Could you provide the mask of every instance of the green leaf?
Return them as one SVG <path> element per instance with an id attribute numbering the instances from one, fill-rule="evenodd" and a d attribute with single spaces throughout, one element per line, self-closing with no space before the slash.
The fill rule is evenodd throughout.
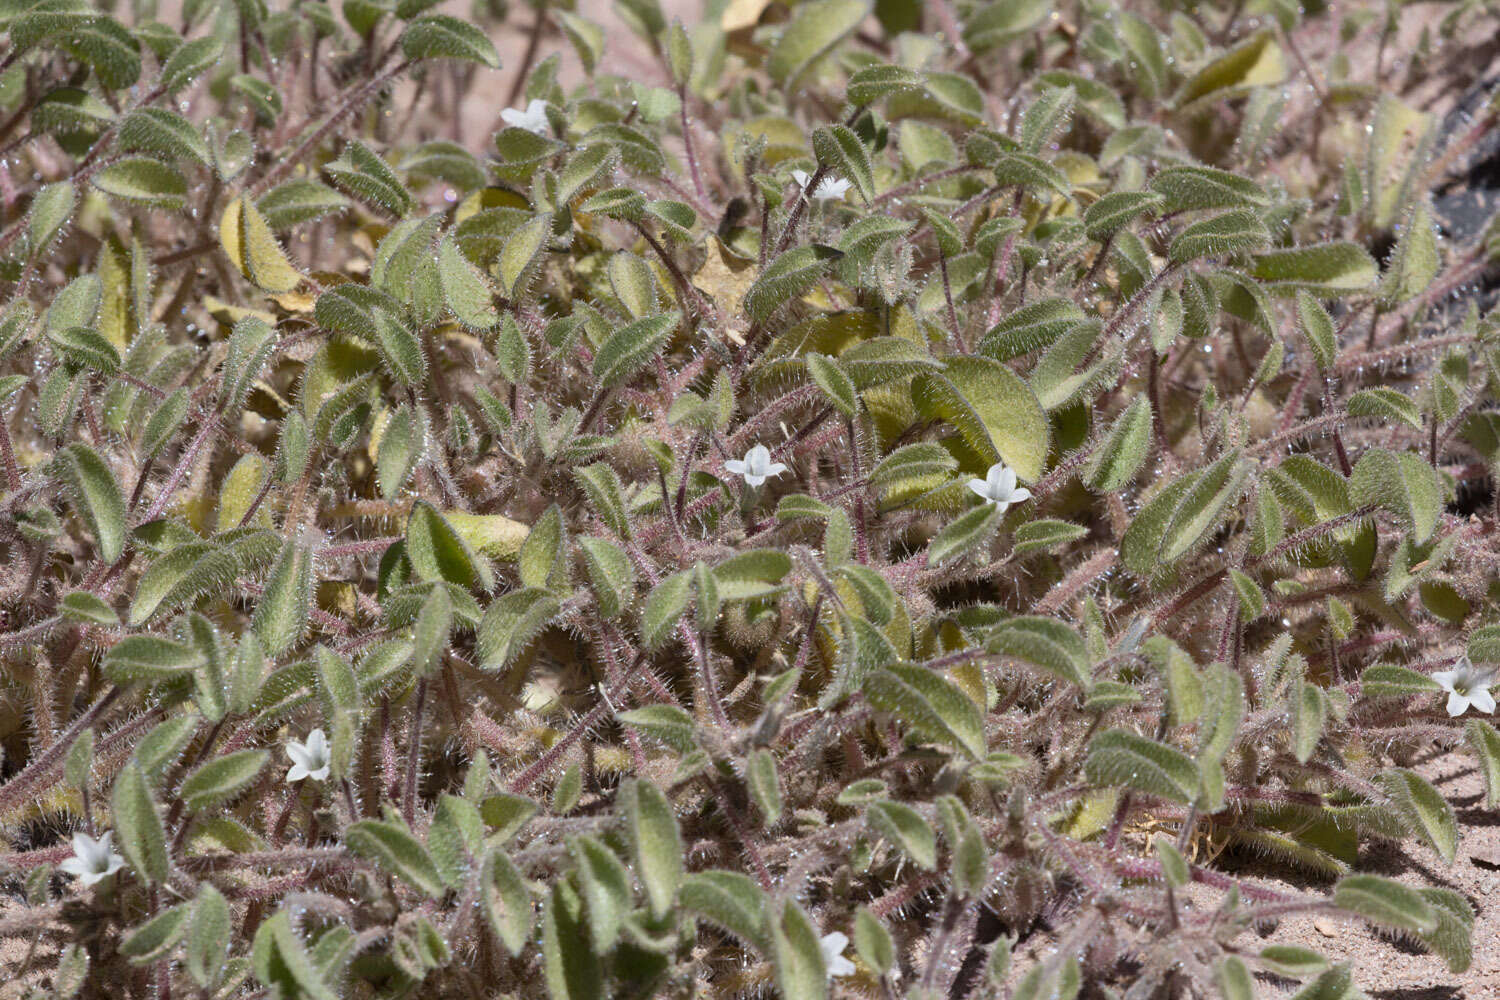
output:
<path id="1" fill-rule="evenodd" d="M 624 823 L 636 874 L 645 892 L 653 917 L 664 918 L 671 910 L 684 874 L 684 850 L 672 804 L 657 785 L 642 779 L 634 779 L 621 786 L 617 801 Z"/>
<path id="2" fill-rule="evenodd" d="M 304 998 L 308 1000 L 339 1000 L 339 995 L 331 989 L 294 929 L 288 911 L 280 910 L 262 923 L 254 939 L 253 960 L 256 977 L 270 989 L 274 995 Z"/>
<path id="3" fill-rule="evenodd" d="M 1427 203 L 1418 201 L 1401 227 L 1401 234 L 1380 284 L 1381 299 L 1390 308 L 1411 300 L 1426 291 L 1436 276 L 1440 266 L 1440 257 L 1433 218 Z"/>
<path id="4" fill-rule="evenodd" d="M 191 908 L 183 903 L 169 908 L 128 933 L 119 946 L 119 952 L 135 965 L 143 965 L 167 958 L 186 932 Z"/>
<path id="5" fill-rule="evenodd" d="M 880 976 L 888 975 L 895 966 L 896 958 L 895 945 L 891 934 L 878 917 L 867 907 L 861 906 L 855 913 L 853 940 L 856 952 L 865 964 L 869 966 Z"/>
<path id="6" fill-rule="evenodd" d="M 782 814 L 782 794 L 775 756 L 770 750 L 762 748 L 752 752 L 746 761 L 745 770 L 746 785 L 761 817 L 763 826 L 769 827 L 775 824 Z"/>
<path id="7" fill-rule="evenodd" d="M 73 183 L 66 181 L 61 181 L 42 186 L 36 193 L 28 210 L 27 229 L 29 248 L 34 256 L 45 252 L 53 240 L 72 216 L 76 201 Z"/>
<path id="8" fill-rule="evenodd" d="M 242 750 L 216 758 L 201 766 L 184 780 L 179 792 L 190 811 L 199 812 L 232 799 L 252 783 L 270 760 L 270 754 L 263 750 Z"/>
<path id="9" fill-rule="evenodd" d="M 924 88 L 924 80 L 921 74 L 908 68 L 887 63 L 875 63 L 858 69 L 850 75 L 846 90 L 846 100 L 857 107 L 871 104 L 888 96 L 901 93 L 920 93 Z"/>
<path id="10" fill-rule="evenodd" d="M 1471 967 L 1473 955 L 1472 931 L 1475 920 L 1474 910 L 1465 897 L 1455 890 L 1435 887 L 1424 887 L 1417 890 L 1437 915 L 1439 925 L 1434 932 L 1422 935 L 1423 944 L 1445 959 L 1451 972 L 1463 973 Z"/>
<path id="11" fill-rule="evenodd" d="M 1375 261 L 1361 245 L 1349 242 L 1332 242 L 1323 244 L 1273 251 L 1255 256 L 1249 268 L 1252 276 L 1281 290 L 1310 290 L 1326 297 L 1367 289 L 1374 284 L 1378 271 Z"/>
<path id="12" fill-rule="evenodd" d="M 860 689 L 873 707 L 893 714 L 905 724 L 927 738 L 956 747 L 977 760 L 985 754 L 986 744 L 980 707 L 956 685 L 936 672 L 918 665 L 893 664 L 867 674 Z"/>
<path id="13" fill-rule="evenodd" d="M 836 360 L 815 352 L 809 352 L 804 358 L 809 375 L 832 404 L 846 417 L 854 417 L 858 410 L 857 391 L 852 381 Z"/>
<path id="14" fill-rule="evenodd" d="M 1326 958 L 1314 951 L 1291 945 L 1272 945 L 1262 950 L 1259 956 L 1260 963 L 1266 970 L 1285 977 L 1300 979 L 1318 975 L 1329 967 Z"/>
<path id="15" fill-rule="evenodd" d="M 629 876 L 624 866 L 605 844 L 592 836 L 581 835 L 571 839 L 568 845 L 569 852 L 575 861 L 580 892 L 588 911 L 588 931 L 594 953 L 602 957 L 608 954 L 619 938 L 624 917 L 631 900 Z"/>
<path id="16" fill-rule="evenodd" d="M 622 250 L 611 256 L 607 268 L 611 288 L 632 318 L 638 320 L 659 313 L 658 282 L 650 267 L 642 258 L 631 252 Z"/>
<path id="17" fill-rule="evenodd" d="M 268 654 L 274 657 L 288 650 L 301 640 L 310 617 L 313 599 L 313 555 L 296 540 L 288 539 L 284 544 L 256 609 L 252 625 Z"/>
<path id="18" fill-rule="evenodd" d="M 1337 335 L 1331 318 L 1319 301 L 1306 291 L 1300 289 L 1297 293 L 1297 311 L 1300 327 L 1308 343 L 1314 358 L 1320 369 L 1328 371 L 1336 364 L 1338 350 Z"/>
<path id="19" fill-rule="evenodd" d="M 128 528 L 127 512 L 124 496 L 111 470 L 94 450 L 81 442 L 58 451 L 53 463 L 53 471 L 66 485 L 73 505 L 94 537 L 100 559 L 106 564 L 112 564 L 123 554 Z"/>
<path id="20" fill-rule="evenodd" d="M 656 704 L 617 714 L 617 718 L 622 724 L 631 726 L 675 749 L 685 753 L 696 747 L 696 732 L 692 717 L 686 710 L 674 705 Z"/>
<path id="21" fill-rule="evenodd" d="M 583 900 L 568 881 L 560 880 L 553 883 L 550 895 L 544 903 L 541 922 L 544 978 L 550 1000 L 589 1000 L 604 995 L 604 971 L 600 960 L 589 946 L 589 933 Z"/>
<path id="22" fill-rule="evenodd" d="M 1478 762 L 1485 784 L 1485 799 L 1487 808 L 1494 809 L 1500 805 L 1500 734 L 1490 723 L 1477 719 L 1471 719 L 1465 727 L 1465 737 Z"/>
<path id="23" fill-rule="evenodd" d="M 738 872 L 710 870 L 686 875 L 678 892 L 678 904 L 685 911 L 736 936 L 764 953 L 770 952 L 772 947 L 767 924 L 768 909 L 766 895 L 752 879 Z"/>
<path id="24" fill-rule="evenodd" d="M 177 47 L 163 64 L 158 85 L 168 93 L 175 93 L 189 86 L 193 81 L 219 63 L 223 50 L 223 41 L 211 34 L 185 42 Z"/>
<path id="25" fill-rule="evenodd" d="M 786 900 L 779 916 L 773 915 L 770 921 L 777 986 L 784 1000 L 824 1000 L 828 995 L 828 975 L 817 929 L 803 909 L 794 900 Z"/>
<path id="26" fill-rule="evenodd" d="M 867 204 L 875 197 L 873 167 L 869 151 L 852 129 L 840 124 L 835 124 L 815 129 L 812 136 L 812 146 L 819 165 L 852 182 Z"/>
<path id="27" fill-rule="evenodd" d="M 1441 691 L 1441 686 L 1427 675 L 1403 666 L 1392 664 L 1378 663 L 1366 669 L 1360 677 L 1361 690 L 1364 696 L 1374 698 L 1413 696 Z"/>
<path id="28" fill-rule="evenodd" d="M 359 140 L 350 140 L 345 143 L 339 158 L 326 164 L 323 169 L 334 183 L 368 205 L 398 218 L 404 216 L 412 207 L 412 199 L 406 188 L 389 164 L 372 149 Z"/>
<path id="29" fill-rule="evenodd" d="M 123 151 L 148 153 L 172 159 L 186 159 L 206 168 L 212 166 L 212 155 L 200 132 L 188 119 L 174 111 L 159 108 L 143 107 L 132 111 L 122 120 L 117 133 L 117 143 Z"/>
<path id="30" fill-rule="evenodd" d="M 1300 764 L 1310 760 L 1322 736 L 1328 710 L 1327 697 L 1319 687 L 1298 677 L 1293 685 L 1290 701 L 1294 755 Z"/>
<path id="31" fill-rule="evenodd" d="M 632 534 L 622 482 L 612 466 L 601 462 L 573 470 L 575 478 L 588 497 L 591 509 L 608 528 L 624 539 L 632 538 Z"/>
<path id="32" fill-rule="evenodd" d="M 96 624 L 108 627 L 118 627 L 119 619 L 113 608 L 98 596 L 87 591 L 75 591 L 66 595 L 59 603 L 58 612 L 65 620 L 88 624 Z"/>
<path id="33" fill-rule="evenodd" d="M 1000 622 L 985 639 L 985 650 L 999 655 L 1011 657 L 1039 668 L 1066 682 L 1087 690 L 1090 685 L 1089 666 L 1086 648 L 1078 633 L 1060 620 L 1039 616 L 1019 616 Z"/>
<path id="34" fill-rule="evenodd" d="M 1351 500 L 1358 506 L 1377 505 L 1389 510 L 1412 536 L 1415 544 L 1423 544 L 1432 536 L 1443 511 L 1443 491 L 1435 470 L 1416 454 L 1409 452 L 1394 453 L 1378 448 L 1369 448 L 1358 460 L 1351 475 L 1349 488 Z"/>
<path id="35" fill-rule="evenodd" d="M 937 863 L 936 837 L 931 827 L 916 810 L 906 804 L 888 800 L 871 802 L 866 811 L 867 822 L 877 834 L 887 840 L 924 870 L 935 870 Z"/>
<path id="36" fill-rule="evenodd" d="M 447 15 L 427 15 L 412 21 L 400 38 L 402 51 L 409 60 L 438 59 L 451 59 L 477 63 L 495 70 L 500 67 L 499 55 L 493 44 L 481 29 L 469 23 Z"/>
<path id="37" fill-rule="evenodd" d="M 1199 769 L 1191 758 L 1177 749 L 1125 730 L 1114 729 L 1098 735 L 1090 743 L 1084 771 L 1090 781 L 1100 785 L 1125 787 L 1184 804 L 1191 803 L 1197 797 L 1200 786 Z"/>
<path id="38" fill-rule="evenodd" d="M 785 93 L 795 93 L 802 78 L 816 62 L 856 28 L 870 13 L 870 4 L 864 0 L 815 0 L 799 6 L 770 52 L 765 64 L 768 75 Z"/>
<path id="39" fill-rule="evenodd" d="M 1162 867 L 1165 878 L 1172 887 L 1181 888 L 1189 883 L 1191 874 L 1187 860 L 1175 846 L 1166 834 L 1158 833 L 1152 840 L 1152 846 Z"/>
<path id="40" fill-rule="evenodd" d="M 1372 418 L 1384 421 L 1400 421 L 1415 430 L 1421 431 L 1424 425 L 1421 411 L 1415 402 L 1398 390 L 1390 387 L 1376 387 L 1358 391 L 1351 395 L 1346 404 L 1346 411 L 1350 417 Z"/>
<path id="41" fill-rule="evenodd" d="M 523 587 L 534 588 L 549 588 L 556 584 L 558 575 L 566 569 L 563 563 L 566 550 L 562 513 L 555 503 L 538 518 L 522 545 L 517 561 L 517 572 Z"/>
<path id="42" fill-rule="evenodd" d="M 137 875 L 148 884 L 164 884 L 168 879 L 170 868 L 165 825 L 151 793 L 149 782 L 139 763 L 129 763 L 115 778 L 111 799 L 111 813 L 120 851 Z"/>
<path id="43" fill-rule="evenodd" d="M 430 898 L 437 899 L 445 893 L 446 887 L 431 856 L 409 831 L 395 823 L 382 820 L 361 820 L 350 825 L 344 832 L 344 841 L 349 850 L 358 856 L 371 861 L 400 878 Z"/>
<path id="44" fill-rule="evenodd" d="M 1284 57 L 1272 31 L 1262 30 L 1205 65 L 1184 83 L 1173 100 L 1178 108 L 1185 108 L 1200 101 L 1221 100 L 1240 95 L 1255 87 L 1280 85 L 1284 80 L 1287 72 Z"/>
<path id="45" fill-rule="evenodd" d="M 1386 793 L 1402 817 L 1406 826 L 1451 865 L 1455 859 L 1458 843 L 1458 829 L 1452 806 L 1428 781 L 1410 769 L 1392 768 L 1376 776 L 1376 782 Z"/>
<path id="46" fill-rule="evenodd" d="M 1255 250 L 1267 243 L 1270 237 L 1265 225 L 1257 215 L 1249 211 L 1231 211 L 1188 225 L 1173 240 L 1167 253 L 1172 264 L 1182 265 L 1206 257 L 1230 257 Z"/>
<path id="47" fill-rule="evenodd" d="M 798 299 L 815 284 L 830 263 L 842 257 L 842 251 L 818 244 L 791 248 L 770 261 L 743 296 L 742 305 L 745 311 L 754 322 L 763 323 L 784 305 Z M 821 0 L 825 3 L 846 3 L 850 0 Z M 819 5 L 815 3 L 802 7 L 802 12 Z"/>
<path id="48" fill-rule="evenodd" d="M 978 353 L 1003 362 L 1049 346 L 1074 327 L 1087 318 L 1082 310 L 1069 299 L 1051 297 L 1023 307 L 1005 317 L 988 331 L 980 343 Z"/>
<path id="49" fill-rule="evenodd" d="M 578 540 L 599 613 L 608 620 L 617 619 L 628 607 L 633 599 L 635 583 L 635 569 L 624 549 L 602 538 L 585 537 Z"/>
<path id="50" fill-rule="evenodd" d="M 1155 174 L 1148 183 L 1149 188 L 1166 199 L 1163 208 L 1171 212 L 1199 210 L 1260 208 L 1269 205 L 1270 200 L 1262 188 L 1252 180 L 1229 172 L 1201 166 L 1180 166 L 1164 169 Z"/>
<path id="51" fill-rule="evenodd" d="M 522 295 L 536 271 L 535 266 L 545 249 L 552 228 L 553 216 L 549 213 L 544 213 L 532 217 L 514 230 L 506 240 L 494 266 L 494 272 L 500 283 L 500 292 L 506 299 L 515 300 Z"/>
<path id="52" fill-rule="evenodd" d="M 500 320 L 492 302 L 492 294 L 483 276 L 461 252 L 450 234 L 439 243 L 438 272 L 445 301 L 455 317 L 467 328 L 477 330 L 490 329 Z"/>
<path id="53" fill-rule="evenodd" d="M 1239 500 L 1248 481 L 1250 466 L 1242 461 L 1239 451 L 1232 451 L 1205 469 L 1182 496 L 1165 528 L 1159 557 L 1164 564 L 1169 564 L 1196 548 L 1225 518 L 1231 506 Z"/>
<path id="54" fill-rule="evenodd" d="M 642 609 L 640 631 L 643 645 L 649 649 L 656 649 L 668 640 L 685 610 L 691 593 L 691 573 L 679 572 L 665 578 L 650 591 Z"/>
<path id="55" fill-rule="evenodd" d="M 490 928 L 511 956 L 518 956 L 530 942 L 535 919 L 532 901 L 521 873 L 505 853 L 497 847 L 487 854 L 480 876 L 479 887 L 480 904 Z"/>
<path id="56" fill-rule="evenodd" d="M 1090 239 L 1101 241 L 1128 225 L 1138 216 L 1152 211 L 1164 203 L 1165 199 L 1153 191 L 1119 191 L 1105 194 L 1084 210 L 1083 219 L 1085 230 Z"/>
<path id="57" fill-rule="evenodd" d="M 936 566 L 967 553 L 988 542 L 994 535 L 1002 518 L 998 505 L 989 503 L 982 503 L 950 522 L 930 541 L 927 552 L 927 561 L 930 566 Z"/>
<path id="58" fill-rule="evenodd" d="M 1087 536 L 1088 532 L 1084 527 L 1064 521 L 1052 519 L 1042 519 L 1026 522 L 1014 530 L 1012 551 L 1016 556 L 1066 545 L 1080 540 Z"/>
<path id="59" fill-rule="evenodd" d="M 558 598 L 547 590 L 527 588 L 505 594 L 490 605 L 479 625 L 477 636 L 476 650 L 479 668 L 489 671 L 505 670 L 517 658 L 559 611 Z"/>
<path id="60" fill-rule="evenodd" d="M 613 388 L 630 379 L 662 352 L 681 319 L 679 312 L 673 311 L 638 320 L 618 330 L 607 340 L 594 357 L 592 372 L 601 388 Z"/>
<path id="61" fill-rule="evenodd" d="M 1437 930 L 1438 920 L 1436 912 L 1417 890 L 1383 877 L 1372 875 L 1350 875 L 1342 879 L 1334 888 L 1333 905 L 1357 915 L 1378 927 L 1427 934 Z"/>
<path id="62" fill-rule="evenodd" d="M 395 499 L 413 473 L 425 450 L 426 422 L 421 411 L 403 403 L 392 415 L 382 430 L 376 459 L 377 483 L 382 497 L 388 501 Z"/>
<path id="63" fill-rule="evenodd" d="M 966 20 L 963 33 L 964 41 L 976 52 L 986 52 L 1028 35 L 1041 26 L 1052 12 L 1053 8 L 1049 0 L 998 0 L 979 9 Z"/>
<path id="64" fill-rule="evenodd" d="M 207 880 L 200 883 L 192 908 L 192 918 L 187 930 L 185 948 L 185 965 L 193 979 L 201 988 L 207 989 L 216 984 L 224 973 L 233 932 L 232 914 L 227 899 Z"/>
<path id="65" fill-rule="evenodd" d="M 1086 484 L 1097 492 L 1104 493 L 1117 491 L 1132 481 L 1146 460 L 1151 444 L 1152 411 L 1149 401 L 1144 395 L 1136 397 L 1131 404 L 1113 423 L 1086 466 L 1083 477 Z"/>
<path id="66" fill-rule="evenodd" d="M 446 580 L 461 587 L 491 590 L 494 585 L 493 573 L 488 564 L 476 554 L 452 526 L 438 511 L 425 501 L 417 501 L 413 506 L 406 528 L 406 553 L 417 576 L 424 581 Z"/>
<path id="67" fill-rule="evenodd" d="M 983 357 L 958 356 L 947 359 L 947 369 L 941 374 L 922 375 L 913 380 L 911 394 L 920 414 L 947 421 L 959 430 L 962 440 L 980 459 L 974 465 L 987 465 L 999 461 L 1014 469 L 1022 481 L 1031 482 L 1039 478 L 1046 462 L 1051 429 L 1045 412 L 1028 385 L 1004 364 Z"/>

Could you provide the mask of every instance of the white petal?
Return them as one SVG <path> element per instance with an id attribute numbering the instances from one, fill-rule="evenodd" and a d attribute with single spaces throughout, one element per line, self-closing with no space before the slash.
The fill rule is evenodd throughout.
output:
<path id="1" fill-rule="evenodd" d="M 292 783 L 303 780 L 311 773 L 304 763 L 299 762 L 289 769 L 285 779 L 287 783 Z"/>
<path id="2" fill-rule="evenodd" d="M 1494 697 L 1487 687 L 1480 686 L 1474 689 L 1470 696 L 1470 702 L 1477 710 L 1486 714 L 1494 714 L 1496 703 Z"/>
<path id="3" fill-rule="evenodd" d="M 763 484 L 767 477 L 764 475 L 758 475 L 746 473 L 743 478 L 747 484 L 753 487 L 757 487 Z"/>
<path id="4" fill-rule="evenodd" d="M 776 476 L 788 471 L 788 466 L 778 462 L 772 463 L 766 467 L 765 472 L 767 476 Z"/>
<path id="5" fill-rule="evenodd" d="M 828 975 L 832 977 L 842 977 L 854 975 L 857 969 L 853 962 L 839 954 L 826 963 Z"/>
<path id="6" fill-rule="evenodd" d="M 316 728 L 309 733 L 306 745 L 310 753 L 317 756 L 327 756 L 329 747 L 325 733 L 321 728 Z"/>
<path id="7" fill-rule="evenodd" d="M 747 471 L 746 463 L 737 459 L 732 459 L 725 462 L 725 469 L 729 472 L 736 475 L 744 475 Z"/>
<path id="8" fill-rule="evenodd" d="M 805 189 L 810 178 L 806 171 L 798 170 L 793 170 L 791 174 L 793 180 L 799 187 Z"/>
<path id="9" fill-rule="evenodd" d="M 1021 487 L 1011 492 L 1011 501 L 1015 503 L 1020 503 L 1025 501 L 1031 499 L 1032 495 L 1031 491 L 1025 487 Z"/>
<path id="10" fill-rule="evenodd" d="M 325 762 L 322 766 L 309 772 L 309 776 L 315 780 L 326 780 L 330 771 L 330 764 Z"/>
<path id="11" fill-rule="evenodd" d="M 1017 479 L 1015 471 L 1009 468 L 1005 468 L 1001 475 L 1001 484 L 1002 488 L 1007 496 L 1015 490 Z"/>
<path id="12" fill-rule="evenodd" d="M 968 488 L 974 493 L 984 499 L 989 499 L 989 493 L 988 484 L 985 480 L 975 479 L 968 480 Z"/>
<path id="13" fill-rule="evenodd" d="M 991 466 L 987 472 L 986 481 L 990 488 L 989 492 L 993 495 L 997 493 L 1003 481 L 1003 477 L 1006 470 L 1003 464 L 998 463 Z"/>
<path id="14" fill-rule="evenodd" d="M 1432 679 L 1440 685 L 1446 691 L 1453 692 L 1458 674 L 1458 670 L 1451 670 L 1436 672 L 1431 675 Z"/>
<path id="15" fill-rule="evenodd" d="M 97 871 L 86 871 L 79 874 L 79 879 L 83 886 L 90 887 L 101 881 L 106 877 L 106 873 Z"/>
<path id="16" fill-rule="evenodd" d="M 1450 717 L 1457 717 L 1462 715 L 1466 711 L 1470 704 L 1470 699 L 1464 695 L 1460 695 L 1457 691 L 1450 693 L 1446 706 Z"/>
<path id="17" fill-rule="evenodd" d="M 993 501 L 999 512 L 999 513 L 1003 515 L 1011 505 L 1011 500 L 997 500 Z"/>
<path id="18" fill-rule="evenodd" d="M 78 877 L 83 877 L 89 870 L 85 865 L 81 858 L 73 856 L 65 859 L 58 865 L 59 869 L 65 873 Z"/>

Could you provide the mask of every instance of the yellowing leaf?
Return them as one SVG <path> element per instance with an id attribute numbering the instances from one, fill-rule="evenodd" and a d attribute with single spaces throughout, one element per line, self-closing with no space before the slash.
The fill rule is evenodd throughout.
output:
<path id="1" fill-rule="evenodd" d="M 242 195 L 228 205 L 220 221 L 220 241 L 225 253 L 246 278 L 265 291 L 272 293 L 289 293 L 301 283 L 302 276 L 293 265 L 274 236 L 262 213 Z"/>

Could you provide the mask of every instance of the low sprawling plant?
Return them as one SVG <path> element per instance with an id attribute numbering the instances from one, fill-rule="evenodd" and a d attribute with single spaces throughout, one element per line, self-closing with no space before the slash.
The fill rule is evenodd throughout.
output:
<path id="1" fill-rule="evenodd" d="M 4 935 L 11 988 L 53 997 L 782 996 L 1251 996 L 1256 975 L 1308 980 L 1304 997 L 1358 996 L 1348 968 L 1287 944 L 1264 949 L 1248 929 L 1299 911 L 1349 914 L 1467 968 L 1474 911 L 1461 893 L 1362 873 L 1360 847 L 1385 840 L 1454 860 L 1455 811 L 1413 764 L 1433 744 L 1470 753 L 1500 800 L 1500 734 L 1485 719 L 1500 642 L 1493 470 L 1500 459 L 1500 323 L 1477 291 L 1500 257 L 1500 226 L 1443 239 L 1432 197 L 1488 139 L 1498 108 L 1480 92 L 1465 120 L 1429 108 L 1466 90 L 1464 46 L 1500 31 L 1488 4 L 1441 6 L 1412 47 L 1399 4 L 1196 3 L 859 0 L 717 3 L 687 28 L 647 0 L 617 6 L 639 41 L 609 37 L 586 9 L 480 3 L 465 21 L 425 0 L 186 1 L 166 25 L 150 0 L 114 15 L 80 0 L 11 0 L 1 49 L 0 616 Z M 492 38 L 510 18 L 526 52 L 503 72 Z M 1013 941 L 1044 928 L 1052 945 L 1010 969 Z M 1290 880 L 1274 890 L 1238 871 L 1257 857 Z"/>

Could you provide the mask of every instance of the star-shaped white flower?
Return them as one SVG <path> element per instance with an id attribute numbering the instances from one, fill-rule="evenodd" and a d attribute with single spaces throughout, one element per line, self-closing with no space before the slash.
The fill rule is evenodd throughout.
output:
<path id="1" fill-rule="evenodd" d="M 771 463 L 769 450 L 763 445 L 755 445 L 746 454 L 744 460 L 727 460 L 724 467 L 732 474 L 740 475 L 749 486 L 758 487 L 768 478 L 779 475 L 787 470 L 787 466 L 779 462 Z"/>
<path id="2" fill-rule="evenodd" d="M 1017 487 L 1017 476 L 1014 470 L 1006 467 L 1003 462 L 994 464 L 989 468 L 986 479 L 971 479 L 968 484 L 969 489 L 988 503 L 995 504 L 1001 513 L 1005 512 L 1011 504 L 1022 502 L 1031 498 L 1031 491 L 1024 487 Z"/>
<path id="3" fill-rule="evenodd" d="M 1447 711 L 1453 718 L 1462 715 L 1470 706 L 1486 714 L 1493 714 L 1497 703 L 1489 688 L 1494 681 L 1493 672 L 1483 672 L 1474 667 L 1466 656 L 1461 658 L 1452 670 L 1436 672 L 1431 676 L 1449 695 L 1447 702 Z"/>
<path id="4" fill-rule="evenodd" d="M 851 185 L 850 181 L 829 175 L 823 177 L 816 188 L 810 192 L 806 191 L 811 177 L 807 172 L 800 170 L 792 170 L 792 177 L 805 194 L 817 201 L 838 200 L 843 200 Z"/>
<path id="5" fill-rule="evenodd" d="M 550 131 L 550 125 L 546 113 L 547 102 L 539 99 L 530 100 L 525 110 L 506 109 L 501 112 L 501 118 L 508 126 L 521 128 L 539 135 L 547 135 Z"/>
<path id="6" fill-rule="evenodd" d="M 853 975 L 856 971 L 856 966 L 843 954 L 849 942 L 848 938 L 845 934 L 835 931 L 821 938 L 820 946 L 828 976 L 832 978 Z"/>
<path id="7" fill-rule="evenodd" d="M 316 780 L 327 779 L 330 769 L 331 757 L 330 748 L 324 732 L 321 728 L 316 728 L 309 733 L 305 743 L 290 739 L 284 748 L 288 757 L 294 762 L 286 776 L 286 782 L 297 782 L 310 777 Z"/>
<path id="8" fill-rule="evenodd" d="M 112 831 L 106 831 L 100 838 L 96 839 L 81 831 L 73 834 L 72 841 L 74 854 L 59 864 L 61 871 L 75 876 L 87 887 L 92 886 L 120 869 L 125 863 L 123 857 L 114 851 L 112 845 Z"/>

